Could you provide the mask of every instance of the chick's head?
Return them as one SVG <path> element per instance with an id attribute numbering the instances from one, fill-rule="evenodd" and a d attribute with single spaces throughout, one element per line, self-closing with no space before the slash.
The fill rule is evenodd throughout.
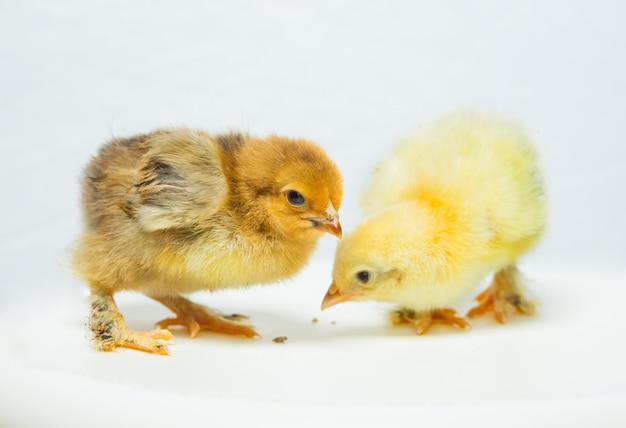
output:
<path id="1" fill-rule="evenodd" d="M 413 202 L 404 202 L 387 208 L 369 217 L 341 240 L 337 247 L 333 270 L 333 281 L 322 303 L 322 310 L 346 301 L 374 300 L 395 303 L 416 310 L 428 310 L 446 305 L 458 298 L 463 289 L 453 285 L 457 283 L 465 284 L 464 275 L 459 268 L 459 257 L 454 257 L 454 245 L 447 245 L 438 230 L 437 218 Z"/>
<path id="2" fill-rule="evenodd" d="M 406 268 L 412 264 L 417 267 L 421 261 L 423 249 L 415 230 L 408 230 L 414 223 L 407 212 L 402 209 L 398 209 L 378 214 L 367 219 L 342 239 L 337 246 L 333 270 L 333 281 L 322 303 L 322 309 L 347 301 L 375 300 L 397 302 L 406 289 L 405 283 L 415 274 Z"/>
<path id="3" fill-rule="evenodd" d="M 342 198 L 342 177 L 336 165 L 319 146 L 304 140 L 297 140 L 276 136 L 272 136 L 256 144 L 254 163 L 256 173 L 252 174 L 266 194 L 265 207 L 276 228 L 287 236 L 296 236 L 305 240 L 314 240 L 324 231 L 339 237 L 343 236 L 338 212 Z"/>

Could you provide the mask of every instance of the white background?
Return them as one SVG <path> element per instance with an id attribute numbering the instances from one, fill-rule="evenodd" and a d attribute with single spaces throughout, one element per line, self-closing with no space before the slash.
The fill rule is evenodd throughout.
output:
<path id="1" fill-rule="evenodd" d="M 621 1 L 408 1 L 263 1 L 6 1 L 0 3 L 0 326 L 0 427 L 35 427 L 237 425 L 307 426 L 370 423 L 421 426 L 624 426 L 626 419 L 625 327 L 620 316 L 626 296 L 626 146 L 624 124 L 626 109 L 626 8 Z M 390 328 L 385 321 L 385 303 L 344 304 L 320 313 L 318 307 L 329 283 L 335 239 L 324 237 L 307 270 L 280 285 L 194 296 L 195 300 L 224 311 L 247 313 L 264 338 L 250 341 L 204 333 L 192 341 L 179 329 L 169 358 L 125 350 L 105 355 L 90 348 L 84 323 L 88 311 L 86 287 L 64 267 L 66 249 L 79 233 L 78 184 L 81 170 L 100 145 L 109 139 L 171 125 L 186 125 L 214 132 L 239 129 L 262 136 L 273 132 L 311 139 L 324 146 L 343 172 L 345 196 L 340 214 L 345 231 L 361 219 L 356 202 L 368 173 L 399 135 L 441 112 L 470 104 L 507 111 L 525 123 L 536 141 L 543 160 L 551 208 L 549 231 L 539 246 L 520 264 L 541 307 L 535 318 L 518 317 L 505 327 L 480 319 L 468 333 L 439 328 L 420 338 L 406 328 Z M 118 301 L 132 329 L 148 329 L 169 311 L 138 294 L 121 294 Z M 281 334 L 290 338 L 280 346 L 270 340 Z"/>

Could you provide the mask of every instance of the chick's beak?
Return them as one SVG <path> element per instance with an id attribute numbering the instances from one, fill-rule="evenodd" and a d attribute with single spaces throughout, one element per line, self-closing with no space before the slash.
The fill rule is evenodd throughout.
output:
<path id="1" fill-rule="evenodd" d="M 339 221 L 339 216 L 337 211 L 333 205 L 330 202 L 324 213 L 324 218 L 316 219 L 315 223 L 316 227 L 322 229 L 338 238 L 342 238 L 342 230 L 341 225 Z"/>
<path id="2" fill-rule="evenodd" d="M 337 287 L 334 281 L 333 281 L 330 286 L 322 302 L 321 307 L 322 310 L 343 302 L 350 300 L 351 296 L 352 295 L 341 293 Z"/>
<path id="3" fill-rule="evenodd" d="M 330 221 L 325 221 L 320 223 L 320 226 L 323 226 L 327 232 L 337 237 L 337 238 L 341 238 L 342 236 L 342 230 L 341 225 L 337 219 L 334 220 Z"/>

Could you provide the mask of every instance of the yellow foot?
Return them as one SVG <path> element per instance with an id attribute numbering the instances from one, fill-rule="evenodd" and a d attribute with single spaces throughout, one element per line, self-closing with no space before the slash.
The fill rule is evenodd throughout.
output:
<path id="1" fill-rule="evenodd" d="M 413 324 L 417 334 L 422 335 L 426 333 L 430 328 L 432 324 L 441 324 L 453 326 L 465 329 L 470 327 L 468 322 L 463 318 L 458 316 L 455 310 L 450 308 L 444 308 L 420 312 L 404 308 L 399 308 L 390 313 L 391 322 L 395 325 L 408 324 Z"/>
<path id="2" fill-rule="evenodd" d="M 238 322 L 246 317 L 239 315 L 224 316 L 202 305 L 196 304 L 181 296 L 150 296 L 154 299 L 165 305 L 175 313 L 177 317 L 161 320 L 156 324 L 161 328 L 166 328 L 173 325 L 181 325 L 187 327 L 191 337 L 196 337 L 201 330 L 207 330 L 230 335 L 242 336 L 251 338 L 260 336 L 252 327 Z"/>
<path id="3" fill-rule="evenodd" d="M 89 319 L 89 326 L 93 333 L 93 342 L 96 348 L 103 351 L 112 351 L 118 348 L 128 348 L 156 354 L 165 355 L 169 354 L 167 345 L 160 341 L 170 341 L 173 337 L 172 333 L 168 330 L 162 329 L 143 332 L 136 332 L 129 329 L 125 325 L 124 320 L 111 295 L 92 295 L 91 313 Z"/>
<path id="4" fill-rule="evenodd" d="M 518 284 L 518 278 L 519 274 L 515 267 L 509 267 L 497 272 L 494 276 L 492 284 L 475 299 L 478 303 L 476 306 L 469 310 L 467 316 L 471 318 L 482 315 L 488 312 L 493 312 L 495 319 L 501 323 L 506 323 L 509 317 L 516 312 L 521 314 L 532 315 L 535 311 L 535 304 L 530 300 L 525 297 Z"/>

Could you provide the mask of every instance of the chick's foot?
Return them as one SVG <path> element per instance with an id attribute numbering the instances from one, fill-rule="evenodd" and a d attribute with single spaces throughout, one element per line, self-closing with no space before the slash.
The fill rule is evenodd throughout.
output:
<path id="1" fill-rule="evenodd" d="M 173 325 L 181 325 L 187 327 L 192 338 L 197 336 L 201 330 L 207 330 L 219 333 L 246 337 L 251 338 L 260 336 L 252 327 L 238 322 L 238 321 L 247 317 L 236 314 L 228 316 L 220 314 L 202 305 L 193 302 L 181 296 L 149 296 L 167 307 L 175 313 L 177 317 L 161 320 L 156 324 L 161 328 L 166 328 Z"/>
<path id="2" fill-rule="evenodd" d="M 455 310 L 450 308 L 442 308 L 429 311 L 425 311 L 419 312 L 404 308 L 400 308 L 390 312 L 390 317 L 392 324 L 396 325 L 407 324 L 413 324 L 417 334 L 422 335 L 428 331 L 432 324 L 441 324 L 453 326 L 465 329 L 469 328 L 469 323 L 463 318 L 458 316 Z"/>
<path id="3" fill-rule="evenodd" d="M 521 314 L 532 315 L 535 311 L 535 304 L 525 296 L 519 285 L 519 272 L 515 266 L 511 266 L 501 270 L 496 273 L 490 286 L 484 291 L 476 297 L 477 305 L 469 310 L 467 316 L 471 318 L 482 315 L 488 312 L 493 312 L 495 319 L 501 323 L 506 323 L 509 317 L 516 312 Z"/>
<path id="4" fill-rule="evenodd" d="M 118 348 L 128 348 L 163 355 L 169 355 L 168 348 L 162 341 L 170 341 L 173 337 L 170 331 L 165 329 L 161 329 L 143 332 L 136 332 L 131 330 L 126 327 L 123 317 L 113 299 L 112 295 L 92 295 L 91 310 L 89 321 L 89 326 L 94 335 L 93 342 L 96 348 L 103 351 L 112 351 Z"/>

